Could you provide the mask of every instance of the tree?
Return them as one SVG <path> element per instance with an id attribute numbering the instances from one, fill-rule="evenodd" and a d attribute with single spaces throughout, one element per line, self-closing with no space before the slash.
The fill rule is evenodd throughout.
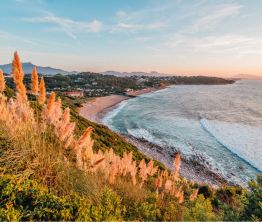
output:
<path id="1" fill-rule="evenodd" d="M 250 192 L 247 193 L 247 202 L 246 206 L 244 210 L 243 216 L 243 220 L 251 220 L 262 221 L 262 174 L 258 174 L 256 182 L 255 180 L 251 180 L 249 183 Z"/>

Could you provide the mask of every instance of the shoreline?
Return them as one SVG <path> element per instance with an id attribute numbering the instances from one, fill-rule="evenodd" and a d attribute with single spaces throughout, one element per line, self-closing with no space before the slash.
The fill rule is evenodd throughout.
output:
<path id="1" fill-rule="evenodd" d="M 79 115 L 89 120 L 97 123 L 101 123 L 101 114 L 106 110 L 115 106 L 121 102 L 130 98 L 128 96 L 120 95 L 111 95 L 109 96 L 99 97 L 93 98 L 90 100 L 84 103 L 80 109 L 79 110 Z"/>
<path id="2" fill-rule="evenodd" d="M 147 88 L 139 90 L 135 90 L 127 92 L 126 93 L 125 95 L 112 95 L 92 98 L 86 102 L 82 104 L 82 106 L 79 110 L 79 115 L 80 115 L 85 118 L 98 123 L 102 123 L 101 119 L 103 118 L 104 114 L 108 112 L 109 110 L 113 108 L 121 102 L 125 100 L 134 98 L 140 95 L 141 95 L 158 91 L 166 88 L 168 87 L 163 87 L 157 88 L 149 87 L 151 88 Z"/>
<path id="3" fill-rule="evenodd" d="M 90 100 L 83 104 L 83 105 L 79 110 L 79 114 L 83 117 L 100 124 L 103 124 L 102 120 L 105 115 L 110 111 L 115 108 L 118 104 L 125 100 L 133 98 L 143 94 L 154 92 L 165 88 L 155 89 L 157 88 L 147 88 L 145 89 L 136 91 L 132 91 L 132 94 L 128 94 L 125 96 L 117 95 L 113 95 L 101 97 L 97 97 Z M 193 159 L 188 159 L 182 156 L 181 161 L 181 176 L 200 184 L 207 184 L 215 188 L 220 187 L 226 184 L 233 185 L 237 185 L 228 181 L 224 178 L 218 173 L 211 171 L 205 164 L 201 164 L 201 160 Z M 173 154 L 169 154 L 168 152 L 164 152 L 165 148 L 156 145 L 144 140 L 135 138 L 130 135 L 118 134 L 129 143 L 137 147 L 138 150 L 148 157 L 158 161 L 164 164 L 167 168 L 172 170 Z"/>

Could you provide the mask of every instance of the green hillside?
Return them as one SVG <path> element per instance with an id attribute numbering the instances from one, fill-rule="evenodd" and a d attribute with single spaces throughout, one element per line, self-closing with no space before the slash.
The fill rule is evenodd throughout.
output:
<path id="1" fill-rule="evenodd" d="M 36 69 L 32 75 L 32 89 L 29 94 L 23 82 L 23 73 L 18 54 L 15 53 L 13 64 L 13 77 L 15 84 L 15 91 L 5 86 L 5 80 L 0 70 L 0 221 L 56 220 L 107 221 L 203 221 L 228 221 L 251 220 L 258 221 L 262 219 L 262 175 L 258 176 L 257 181 L 251 181 L 248 190 L 240 187 L 229 187 L 225 186 L 217 189 L 190 181 L 180 176 L 181 157 L 179 153 L 175 155 L 172 172 L 165 169 L 163 165 L 147 158 L 132 145 L 124 141 L 121 137 L 104 126 L 93 123 L 79 116 L 77 111 L 79 104 L 73 100 L 63 97 L 59 97 L 53 92 L 47 97 L 43 78 L 39 81 Z"/>

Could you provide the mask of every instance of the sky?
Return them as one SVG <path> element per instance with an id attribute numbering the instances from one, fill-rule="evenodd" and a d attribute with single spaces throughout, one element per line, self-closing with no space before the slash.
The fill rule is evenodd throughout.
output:
<path id="1" fill-rule="evenodd" d="M 262 75 L 262 0 L 91 0 L 0 0 L 0 64 L 11 63 L 14 50 L 18 50 L 23 62 L 31 62 L 36 65 L 56 67 L 71 71 L 87 71 L 100 72 L 109 70 L 122 71 L 143 71 L 148 72 L 155 71 L 168 74 L 191 75 L 204 75 L 231 76 L 237 74 L 245 74 Z"/>

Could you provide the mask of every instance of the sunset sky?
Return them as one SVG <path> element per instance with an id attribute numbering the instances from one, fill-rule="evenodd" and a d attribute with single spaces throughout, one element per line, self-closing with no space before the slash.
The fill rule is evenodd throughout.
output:
<path id="1" fill-rule="evenodd" d="M 78 0 L 74 1 L 64 0 L 0 0 L 0 64 L 11 63 L 13 51 L 18 50 L 24 62 L 29 61 L 37 65 L 57 67 L 72 71 L 92 71 L 97 72 L 110 70 L 121 71 L 156 71 L 164 73 L 190 75 L 198 74 L 207 75 L 230 76 L 241 73 L 262 75 L 262 0 L 256 0 L 110 0 Z"/>

